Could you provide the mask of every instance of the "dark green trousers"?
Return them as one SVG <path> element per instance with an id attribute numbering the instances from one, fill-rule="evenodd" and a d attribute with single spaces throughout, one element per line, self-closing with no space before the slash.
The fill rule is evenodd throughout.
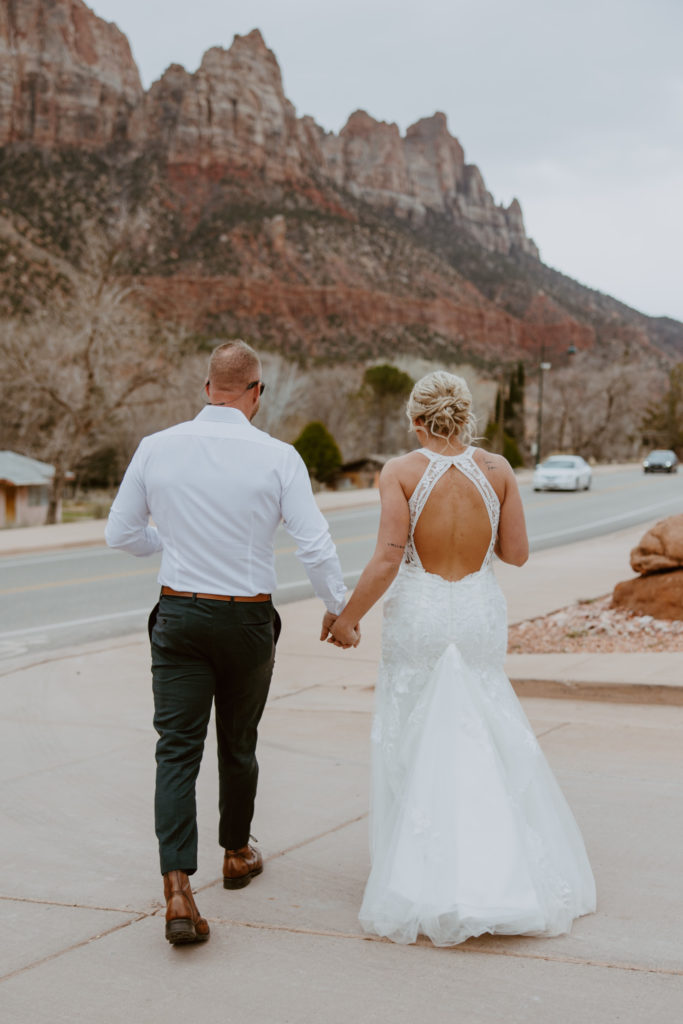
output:
<path id="1" fill-rule="evenodd" d="M 163 595 L 150 620 L 154 706 L 154 725 L 159 737 L 156 749 L 155 823 L 162 873 L 178 869 L 194 874 L 197 866 L 196 782 L 212 707 L 215 702 L 219 782 L 219 844 L 226 849 L 237 849 L 248 843 L 258 777 L 256 750 L 258 725 L 264 709 L 271 680 L 280 619 L 271 602 L 246 603 Z"/>

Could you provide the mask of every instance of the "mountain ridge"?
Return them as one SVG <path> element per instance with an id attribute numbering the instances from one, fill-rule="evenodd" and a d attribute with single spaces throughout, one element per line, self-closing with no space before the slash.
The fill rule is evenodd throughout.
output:
<path id="1" fill-rule="evenodd" d="M 300 358 L 364 359 L 400 350 L 443 357 L 467 356 L 490 362 L 536 356 L 544 347 L 559 352 L 569 347 L 636 350 L 666 361 L 683 355 L 683 326 L 673 319 L 648 317 L 545 266 L 525 230 L 520 202 L 498 206 L 440 113 L 421 119 L 405 131 L 355 110 L 339 134 L 324 131 L 311 116 L 299 117 L 284 92 L 279 65 L 258 29 L 235 38 L 230 48 L 211 47 L 194 74 L 174 64 L 145 92 L 126 37 L 79 0 L 1 0 L 0 11 L 0 255 L 1 310 L 6 314 L 25 313 L 48 298 L 51 288 L 68 288 L 58 260 L 84 263 L 83 239 L 94 227 L 105 235 L 126 234 L 126 271 L 135 277 L 143 303 L 158 316 L 177 320 L 202 337 L 246 334 L 254 341 Z"/>

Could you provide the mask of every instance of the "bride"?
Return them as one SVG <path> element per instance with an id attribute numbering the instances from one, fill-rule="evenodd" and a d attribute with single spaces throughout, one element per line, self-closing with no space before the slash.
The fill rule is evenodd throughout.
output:
<path id="1" fill-rule="evenodd" d="M 406 412 L 423 448 L 387 462 L 380 479 L 382 511 L 376 550 L 345 609 L 332 626 L 330 641 L 344 647 L 358 644 L 358 622 L 387 590 L 372 742 L 371 869 L 359 917 L 364 930 L 407 944 L 423 933 L 437 945 L 453 945 L 483 933 L 553 935 L 569 932 L 572 919 L 595 910 L 595 886 L 581 834 L 503 669 L 507 640 L 506 605 L 492 570 L 493 556 L 520 567 L 528 558 L 528 544 L 521 500 L 514 475 L 506 460 L 470 445 L 474 426 L 470 392 L 463 378 L 437 371 L 416 382 Z"/>

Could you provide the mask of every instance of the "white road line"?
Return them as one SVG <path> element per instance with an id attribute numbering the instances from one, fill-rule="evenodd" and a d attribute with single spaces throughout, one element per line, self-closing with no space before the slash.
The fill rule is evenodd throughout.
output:
<path id="1" fill-rule="evenodd" d="M 543 534 L 530 536 L 530 541 L 534 543 L 540 541 L 572 536 L 578 532 L 586 532 L 596 527 L 613 524 L 632 519 L 645 513 L 661 511 L 664 507 L 675 504 L 683 506 L 682 497 L 676 497 L 648 506 L 644 506 L 622 514 L 597 520 L 575 527 Z M 150 606 L 145 608 L 113 613 L 32 627 L 20 630 L 0 633 L 0 641 L 59 629 L 64 630 L 69 628 L 114 620 L 128 617 L 147 616 L 151 610 Z M 277 593 L 283 593 L 296 588 L 311 587 L 308 578 L 302 578 L 301 580 L 288 582 L 277 587 Z M 364 569 L 360 568 L 344 572 L 344 581 L 358 578 Z"/>
<path id="2" fill-rule="evenodd" d="M 359 506 L 353 509 L 332 511 L 327 513 L 323 512 L 324 517 L 332 519 L 338 522 L 347 519 L 353 519 L 365 516 L 369 513 L 378 513 L 380 510 L 380 504 L 378 500 L 376 503 Z"/>
<path id="3" fill-rule="evenodd" d="M 312 587 L 307 577 L 297 580 L 277 586 L 276 594 L 288 590 L 304 586 Z M 364 569 L 360 568 L 360 569 L 351 570 L 344 573 L 342 578 L 346 581 L 360 576 Z"/>
<path id="4" fill-rule="evenodd" d="M 68 549 L 54 554 L 43 554 L 39 553 L 20 556 L 0 556 L 0 569 L 7 567 L 11 568 L 37 565 L 54 562 L 69 561 L 79 558 L 91 558 L 95 556 L 111 556 L 114 552 L 110 548 L 94 546 Z"/>
<path id="5" fill-rule="evenodd" d="M 84 618 L 57 623 L 47 624 L 8 632 L 0 633 L 0 640 L 40 633 L 57 629 L 66 629 L 72 627 L 135 616 L 149 616 L 152 606 L 144 608 Z"/>
<path id="6" fill-rule="evenodd" d="M 530 541 L 534 542 L 549 539 L 573 535 L 578 532 L 585 532 L 599 526 L 612 524 L 637 517 L 644 513 L 661 511 L 663 507 L 674 503 L 683 509 L 683 498 L 679 496 L 654 504 L 634 509 L 616 516 L 605 518 L 562 530 L 544 534 L 530 536 Z"/>
<path id="7" fill-rule="evenodd" d="M 151 611 L 151 606 L 143 608 L 83 618 L 0 633 L 0 641 L 43 632 L 50 630 L 64 629 L 129 617 L 140 616 L 148 616 Z M 299 587 L 310 586 L 310 583 L 306 577 L 300 580 L 287 583 L 276 588 L 278 593 Z M 344 580 L 355 578 L 361 574 L 362 569 L 344 572 Z"/>
<path id="8" fill-rule="evenodd" d="M 129 617 L 140 616 L 148 616 L 152 609 L 149 607 L 141 608 L 121 612 L 83 618 L 57 623 L 48 624 L 12 631 L 0 633 L 0 641 L 41 633 L 51 630 L 64 629 Z M 277 588 L 278 593 L 299 587 L 311 587 L 310 583 L 306 577 L 300 580 L 284 584 Z M 343 577 L 345 581 L 357 577 L 361 574 L 362 568 L 344 573 Z"/>

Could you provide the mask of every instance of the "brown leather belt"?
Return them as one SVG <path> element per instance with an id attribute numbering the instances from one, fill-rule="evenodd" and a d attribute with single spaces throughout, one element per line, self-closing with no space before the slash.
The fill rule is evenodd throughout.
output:
<path id="1" fill-rule="evenodd" d="M 161 594 L 167 596 L 186 597 L 231 602 L 263 602 L 271 600 L 271 595 L 264 593 L 248 596 L 232 596 L 202 593 L 184 592 L 177 591 L 167 586 L 161 586 Z"/>

